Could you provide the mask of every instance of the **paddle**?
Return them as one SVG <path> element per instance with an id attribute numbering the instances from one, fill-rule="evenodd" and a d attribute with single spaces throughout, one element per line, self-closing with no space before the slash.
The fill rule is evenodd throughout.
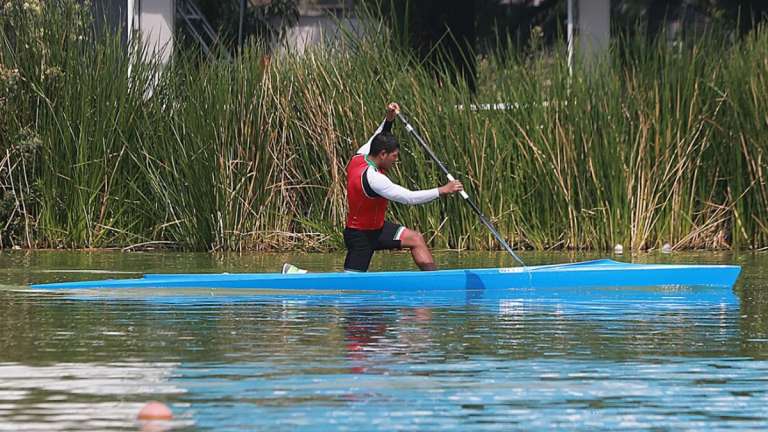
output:
<path id="1" fill-rule="evenodd" d="M 483 224 L 487 227 L 504 249 L 519 263 L 524 267 L 527 267 L 523 261 L 516 255 L 511 247 L 498 232 L 492 224 L 485 216 L 474 202 L 465 191 L 461 191 L 460 195 L 468 204 L 480 219 Z M 404 124 L 407 131 L 411 133 L 414 137 L 421 145 L 426 152 L 437 165 L 450 181 L 456 180 L 450 173 L 442 162 L 438 158 L 425 141 L 415 130 L 413 127 L 402 114 L 398 112 L 397 115 Z"/>

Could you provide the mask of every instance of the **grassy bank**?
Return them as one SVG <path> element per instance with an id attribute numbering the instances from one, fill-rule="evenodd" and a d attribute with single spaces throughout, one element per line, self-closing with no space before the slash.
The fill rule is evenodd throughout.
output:
<path id="1" fill-rule="evenodd" d="M 292 249 L 338 249 L 344 217 L 344 164 L 380 121 L 386 101 L 400 101 L 407 114 L 515 247 L 607 249 L 617 242 L 641 250 L 668 242 L 679 248 L 768 247 L 768 31 L 760 30 L 736 44 L 708 34 L 684 46 L 618 40 L 610 57 L 569 74 L 560 51 L 522 58 L 506 51 L 481 60 L 478 95 L 420 66 L 411 56 L 389 42 L 384 29 L 368 39 L 299 55 L 265 57 L 258 47 L 251 47 L 233 63 L 204 61 L 182 54 L 155 79 L 159 66 L 136 61 L 143 55 L 137 46 L 124 51 L 116 37 L 94 36 L 85 11 L 67 3 L 46 2 L 39 10 L 11 0 L 0 17 L 0 167 L 2 247 L 106 247 L 150 243 L 197 250 Z M 393 205 L 390 217 L 424 232 L 435 248 L 495 249 L 494 240 L 458 198 L 416 207 Z M 431 187 L 444 181 L 401 127 L 395 128 L 404 150 L 394 179 L 410 189 Z M 518 104 L 507 110 L 471 110 L 469 105 L 487 103 Z"/>

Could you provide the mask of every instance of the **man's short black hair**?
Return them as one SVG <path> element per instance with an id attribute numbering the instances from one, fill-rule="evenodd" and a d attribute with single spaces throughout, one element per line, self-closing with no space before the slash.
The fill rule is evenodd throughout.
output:
<path id="1" fill-rule="evenodd" d="M 399 149 L 399 145 L 395 137 L 389 132 L 384 131 L 376 135 L 372 140 L 370 148 L 369 155 L 376 156 L 383 151 L 389 153 Z"/>

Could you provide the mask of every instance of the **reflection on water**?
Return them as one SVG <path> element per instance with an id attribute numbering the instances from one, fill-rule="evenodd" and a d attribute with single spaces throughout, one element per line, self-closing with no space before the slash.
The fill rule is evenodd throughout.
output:
<path id="1" fill-rule="evenodd" d="M 151 398 L 171 404 L 177 418 L 162 427 L 177 430 L 259 430 L 292 429 L 356 430 L 431 429 L 463 430 L 600 429 L 762 429 L 768 422 L 768 324 L 766 256 L 739 257 L 745 271 L 734 293 L 674 287 L 625 291 L 585 290 L 565 299 L 517 295 L 411 298 L 360 296 L 278 296 L 259 294 L 169 292 L 149 299 L 145 293 L 40 294 L 23 290 L 20 285 L 33 282 L 89 278 L 88 274 L 60 272 L 68 268 L 120 271 L 235 271 L 276 269 L 283 257 L 238 257 L 223 261 L 206 255 L 38 254 L 9 256 L 0 254 L 0 283 L 13 289 L 0 290 L 0 430 L 139 430 L 145 426 L 134 421 L 139 408 Z M 498 258 L 479 255 L 461 260 L 494 266 Z M 339 259 L 310 256 L 302 259 L 316 266 Z M 563 261 L 566 256 L 532 256 L 525 261 Z M 400 255 L 392 255 L 394 265 L 408 265 Z M 691 256 L 681 261 L 702 262 L 707 257 Z"/>
<path id="2" fill-rule="evenodd" d="M 109 364 L 63 363 L 36 366 L 13 363 L 1 363 L 0 368 L 0 430 L 97 430 L 141 428 L 141 424 L 132 422 L 138 411 L 143 405 L 137 397 L 147 396 L 161 398 L 167 395 L 176 396 L 183 393 L 184 389 L 173 385 L 172 374 L 179 364 L 149 363 L 119 363 Z M 191 420 L 182 418 L 170 423 L 171 428 L 193 425 Z"/>

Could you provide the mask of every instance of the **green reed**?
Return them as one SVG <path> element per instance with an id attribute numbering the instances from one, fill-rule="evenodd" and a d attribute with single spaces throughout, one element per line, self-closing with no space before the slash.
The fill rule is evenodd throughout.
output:
<path id="1" fill-rule="evenodd" d="M 42 3 L 39 13 L 10 8 L 0 16 L 0 186 L 12 198 L 8 210 L 23 223 L 8 225 L 27 233 L 25 245 L 39 247 L 176 247 L 195 250 L 334 250 L 342 247 L 340 232 L 345 218 L 345 163 L 382 120 L 384 105 L 394 99 L 514 247 L 536 248 L 607 249 L 618 242 L 634 249 L 655 248 L 667 242 L 679 248 L 764 247 L 768 245 L 768 189 L 765 138 L 768 127 L 768 32 L 764 28 L 732 47 L 714 33 L 678 46 L 638 39 L 616 40 L 609 56 L 576 66 L 572 75 L 564 61 L 564 46 L 525 57 L 514 52 L 498 52 L 479 59 L 478 94 L 451 79 L 450 70 L 425 67 L 379 25 L 364 39 L 342 38 L 334 46 L 269 55 L 257 45 L 247 47 L 235 62 L 202 60 L 189 53 L 177 53 L 171 65 L 142 61 L 147 55 L 139 46 L 122 47 L 117 36 L 95 35 L 84 11 L 71 2 Z M 435 248 L 496 249 L 495 240 L 457 196 L 415 208 L 392 204 L 390 218 L 422 231 Z M 446 182 L 438 170 L 399 124 L 394 127 L 401 142 L 401 162 L 391 175 L 399 183 L 410 188 L 430 188 Z M 10 237 L 18 244 L 25 236 L 21 231 Z M 484 104 L 505 104 L 490 110 Z"/>

